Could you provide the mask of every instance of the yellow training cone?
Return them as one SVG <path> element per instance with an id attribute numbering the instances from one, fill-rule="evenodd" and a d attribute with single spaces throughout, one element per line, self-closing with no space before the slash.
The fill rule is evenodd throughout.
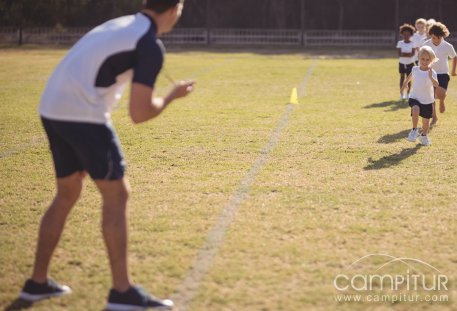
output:
<path id="1" fill-rule="evenodd" d="M 291 94 L 290 100 L 290 104 L 299 104 L 298 99 L 297 88 L 293 88 Z"/>

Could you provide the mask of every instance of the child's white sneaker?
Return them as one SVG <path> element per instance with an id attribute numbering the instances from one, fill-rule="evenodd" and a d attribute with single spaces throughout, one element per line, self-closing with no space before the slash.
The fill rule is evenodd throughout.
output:
<path id="1" fill-rule="evenodd" d="M 407 138 L 407 140 L 411 142 L 415 142 L 417 138 L 419 135 L 419 129 L 415 128 L 417 129 L 412 129 L 409 134 Z"/>
<path id="2" fill-rule="evenodd" d="M 419 138 L 420 143 L 425 146 L 430 146 L 431 144 L 431 142 L 427 135 L 423 136 L 422 134 Z"/>

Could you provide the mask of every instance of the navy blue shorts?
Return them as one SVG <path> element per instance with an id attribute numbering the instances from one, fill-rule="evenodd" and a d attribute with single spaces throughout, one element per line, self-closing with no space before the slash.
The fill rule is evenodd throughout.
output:
<path id="1" fill-rule="evenodd" d="M 438 80 L 439 86 L 447 90 L 449 81 L 450 81 L 450 77 L 449 74 L 437 74 L 437 78 Z"/>
<path id="2" fill-rule="evenodd" d="M 412 109 L 413 106 L 418 106 L 419 108 L 419 116 L 421 116 L 423 118 L 428 119 L 432 118 L 433 112 L 433 105 L 431 104 L 423 104 L 418 101 L 418 100 L 411 98 L 409 100 L 409 105 Z M 412 116 L 412 111 L 411 114 Z"/>
<path id="3" fill-rule="evenodd" d="M 414 63 L 409 64 L 405 64 L 399 63 L 399 73 L 401 74 L 405 74 L 409 75 L 411 73 L 413 66 L 414 68 Z"/>
<path id="4" fill-rule="evenodd" d="M 114 130 L 110 125 L 89 123 L 60 121 L 47 119 L 42 117 L 42 123 L 46 132 L 53 158 L 56 176 L 60 178 L 66 177 L 78 171 L 87 171 L 93 180 L 115 180 L 123 178 L 125 169 L 125 164 L 118 139 Z"/>

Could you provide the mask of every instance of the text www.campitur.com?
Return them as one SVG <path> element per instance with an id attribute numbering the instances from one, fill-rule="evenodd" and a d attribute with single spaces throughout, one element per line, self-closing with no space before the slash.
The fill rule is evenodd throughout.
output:
<path id="1" fill-rule="evenodd" d="M 391 303 L 404 302 L 445 302 L 449 301 L 448 295 L 415 295 L 407 294 L 385 295 L 347 295 L 335 295 L 334 297 L 336 302 L 378 302 L 383 303 L 387 302 Z"/>

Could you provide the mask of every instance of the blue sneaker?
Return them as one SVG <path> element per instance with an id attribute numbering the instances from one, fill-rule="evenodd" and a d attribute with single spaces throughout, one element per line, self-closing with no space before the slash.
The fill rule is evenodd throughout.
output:
<path id="1" fill-rule="evenodd" d="M 171 300 L 160 300 L 149 294 L 145 290 L 138 286 L 132 286 L 125 292 L 119 292 L 111 288 L 109 295 L 108 302 L 106 306 L 106 310 L 113 311 L 137 311 L 149 309 L 160 310 L 173 310 L 174 304 Z"/>
<path id="2" fill-rule="evenodd" d="M 72 293 L 71 290 L 67 285 L 60 285 L 54 281 L 50 279 L 44 283 L 38 283 L 30 279 L 26 281 L 26 282 L 19 296 L 22 299 L 31 302 L 33 302 L 53 297 L 56 297 Z"/>

